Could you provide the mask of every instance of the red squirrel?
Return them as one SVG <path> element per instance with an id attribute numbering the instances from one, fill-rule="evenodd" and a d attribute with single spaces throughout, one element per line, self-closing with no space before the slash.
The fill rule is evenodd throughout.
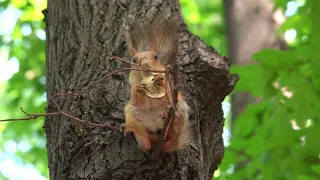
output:
<path id="1" fill-rule="evenodd" d="M 145 152 L 150 151 L 159 140 L 159 131 L 164 131 L 164 116 L 168 110 L 170 103 L 170 98 L 172 98 L 172 93 L 167 84 L 164 73 L 157 73 L 145 71 L 130 70 L 129 80 L 131 89 L 130 99 L 124 109 L 126 123 L 122 124 L 124 128 L 124 133 L 132 132 L 138 144 L 138 148 Z M 143 66 L 152 70 L 165 71 L 168 65 L 173 65 L 177 63 L 177 58 L 179 42 L 179 35 L 176 21 L 171 20 L 161 24 L 154 24 L 148 23 L 139 27 L 134 27 L 130 33 L 126 33 L 127 46 L 133 63 L 139 64 L 141 66 L 133 65 L 133 68 L 137 68 L 142 69 Z M 181 92 L 179 90 L 178 95 L 178 101 L 176 105 L 175 117 L 167 129 L 166 138 L 161 148 L 161 152 L 172 152 L 183 148 L 187 142 L 189 137 L 189 124 L 188 115 L 189 107 L 184 100 Z"/>

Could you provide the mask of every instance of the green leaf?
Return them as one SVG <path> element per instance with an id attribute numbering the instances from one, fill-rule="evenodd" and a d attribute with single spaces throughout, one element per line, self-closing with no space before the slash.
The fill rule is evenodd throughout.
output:
<path id="1" fill-rule="evenodd" d="M 237 66 L 235 65 L 231 67 L 231 72 L 239 74 L 240 78 L 240 79 L 237 83 L 235 89 L 237 91 L 247 91 L 251 92 L 255 97 L 260 96 L 262 95 L 264 91 L 263 86 L 263 72 L 261 66 L 254 64 L 249 64 L 251 65 L 241 66 Z"/>
<path id="2" fill-rule="evenodd" d="M 320 164 L 315 165 L 311 166 L 311 167 L 313 171 L 314 172 L 320 175 Z"/>
<path id="3" fill-rule="evenodd" d="M 224 155 L 224 157 L 220 166 L 218 167 L 221 168 L 222 171 L 227 171 L 234 162 L 236 161 L 237 157 L 235 153 L 231 151 L 227 150 L 229 149 L 227 147 Z"/>
<path id="4" fill-rule="evenodd" d="M 265 49 L 267 50 L 263 50 L 253 55 L 252 58 L 253 59 L 257 60 L 263 67 L 279 69 L 280 68 L 284 68 L 289 69 L 287 68 L 292 68 L 299 59 L 293 54 L 291 52 L 285 51 L 280 51 L 274 50 L 268 49 L 270 50 Z"/>

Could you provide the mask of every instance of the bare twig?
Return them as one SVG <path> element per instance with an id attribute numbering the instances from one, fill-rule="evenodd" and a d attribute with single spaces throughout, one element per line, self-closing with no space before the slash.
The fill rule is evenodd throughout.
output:
<path id="1" fill-rule="evenodd" d="M 168 115 L 165 120 L 164 125 L 164 127 L 162 131 L 161 132 L 159 140 L 155 146 L 154 150 L 151 153 L 150 160 L 153 161 L 157 160 L 159 157 L 160 152 L 161 150 L 162 144 L 166 141 L 165 137 L 167 133 L 169 127 L 169 123 L 173 120 L 174 114 L 174 106 L 170 106 L 170 108 L 168 110 Z"/>
<path id="2" fill-rule="evenodd" d="M 161 149 L 162 145 L 166 140 L 167 133 L 170 127 L 170 124 L 173 123 L 175 115 L 176 105 L 178 101 L 178 66 L 176 65 L 171 69 L 170 67 L 169 71 L 165 71 L 168 73 L 172 74 L 173 78 L 173 87 L 175 88 L 171 89 L 171 87 L 169 83 L 168 85 L 172 93 L 172 103 L 168 110 L 168 115 L 165 120 L 163 130 L 162 130 L 160 135 L 159 142 L 156 144 L 154 149 L 152 153 L 151 152 L 150 160 L 152 161 L 156 161 L 154 160 L 158 159 Z M 168 74 L 166 77 L 168 78 Z"/>
<path id="3" fill-rule="evenodd" d="M 61 114 L 62 115 L 67 118 L 73 120 L 89 125 L 93 127 L 96 127 L 108 129 L 118 131 L 120 131 L 120 127 L 111 125 L 107 123 L 103 124 L 94 123 L 89 121 L 83 120 L 75 117 L 62 111 L 60 112 Z"/>
<path id="4" fill-rule="evenodd" d="M 114 126 L 107 123 L 103 124 L 94 123 L 92 122 L 80 119 L 73 116 L 64 112 L 59 108 L 60 110 L 59 112 L 47 113 L 32 114 L 26 113 L 20 106 L 20 110 L 26 115 L 30 117 L 28 118 L 22 118 L 6 119 L 0 120 L 0 122 L 13 121 L 22 121 L 33 120 L 37 118 L 38 117 L 58 116 L 62 116 L 75 121 L 85 124 L 90 125 L 88 126 L 103 128 L 118 131 L 120 131 L 120 127 L 118 126 Z M 55 101 L 53 101 L 56 105 Z"/>
<path id="5" fill-rule="evenodd" d="M 166 71 L 153 70 L 149 69 L 132 68 L 131 68 L 121 68 L 123 69 L 119 69 L 114 71 L 110 73 L 109 73 L 97 81 L 93 83 L 83 90 L 80 94 L 84 94 L 84 93 L 95 85 L 99 83 L 105 79 L 106 78 L 112 75 L 123 71 L 132 70 L 141 71 L 152 72 L 161 73 L 165 73 Z"/>
<path id="6" fill-rule="evenodd" d="M 124 71 L 131 70 L 151 72 L 160 73 L 165 73 L 166 80 L 166 89 L 170 90 L 171 97 L 169 97 L 170 105 L 168 109 L 168 114 L 165 120 L 164 126 L 162 131 L 160 135 L 159 141 L 156 145 L 151 155 L 151 159 L 154 160 L 158 159 L 161 149 L 162 145 L 166 139 L 168 131 L 169 131 L 170 125 L 173 121 L 175 116 L 176 105 L 178 101 L 178 69 L 176 64 L 174 67 L 168 66 L 165 71 L 153 70 L 147 67 L 142 66 L 142 64 L 137 64 L 124 59 L 118 57 L 112 56 L 112 58 L 128 63 L 135 66 L 139 67 L 141 68 L 125 68 L 119 69 L 107 74 L 102 78 L 86 87 L 81 93 L 74 93 L 70 92 L 64 93 L 59 93 L 54 96 L 56 97 L 70 95 L 77 97 L 81 97 L 88 90 L 108 77 L 114 74 Z M 21 111 L 26 115 L 30 117 L 26 118 L 20 118 L 8 119 L 0 120 L 0 122 L 11 121 L 24 121 L 36 119 L 38 117 L 58 116 L 62 116 L 68 119 L 76 121 L 94 127 L 104 128 L 117 131 L 121 131 L 121 128 L 118 126 L 114 126 L 107 123 L 103 124 L 94 123 L 90 121 L 80 119 L 64 112 L 62 110 L 53 98 L 50 98 L 53 102 L 59 111 L 59 112 L 46 113 L 32 114 L 27 113 L 20 107 Z M 173 78 L 173 85 L 172 87 L 169 81 L 169 74 L 172 74 Z"/>
<path id="7" fill-rule="evenodd" d="M 52 97 L 49 99 L 51 99 L 61 114 L 62 110 L 61 109 L 54 99 Z"/>
<path id="8" fill-rule="evenodd" d="M 0 120 L 0 122 L 18 121 L 21 121 L 34 120 L 38 117 L 49 116 L 56 116 L 61 114 L 59 113 L 50 113 L 30 114 L 26 113 L 20 106 L 20 110 L 28 116 L 30 117 L 26 118 L 16 118 L 6 119 Z"/>
<path id="9" fill-rule="evenodd" d="M 165 130 L 165 133 L 162 139 L 164 142 L 166 140 L 167 136 L 167 134 L 171 125 L 174 118 L 174 115 L 171 115 L 171 117 Z"/>
<path id="10" fill-rule="evenodd" d="M 120 131 L 120 128 L 115 126 L 113 126 L 107 123 L 103 124 L 92 123 L 92 122 L 85 120 L 80 119 L 64 112 L 61 109 L 53 98 L 50 98 L 58 109 L 59 109 L 60 114 L 69 119 L 77 121 L 91 126 L 96 127 L 105 128 L 117 131 Z"/>
<path id="11" fill-rule="evenodd" d="M 114 59 L 119 60 L 130 64 L 136 66 L 138 66 L 144 69 L 148 70 L 153 71 L 153 70 L 147 67 L 143 66 L 142 66 L 141 62 L 142 62 L 140 59 L 140 64 L 134 63 L 128 60 L 126 60 L 122 58 L 114 56 L 111 57 Z"/>
<path id="12" fill-rule="evenodd" d="M 175 107 L 178 101 L 178 88 L 177 88 L 179 83 L 178 80 L 178 66 L 176 63 L 171 71 L 171 73 L 173 77 L 173 88 L 174 86 L 173 93 L 173 104 Z"/>
<path id="13" fill-rule="evenodd" d="M 165 85 L 166 89 L 165 87 L 166 94 L 168 94 L 168 89 L 170 92 L 171 96 L 168 96 L 170 104 L 173 104 L 172 92 L 172 88 L 170 84 L 169 78 L 169 74 L 171 67 L 172 66 L 167 66 L 165 76 L 166 81 Z"/>
<path id="14" fill-rule="evenodd" d="M 132 65 L 139 66 L 139 64 L 134 63 L 128 60 L 126 60 L 122 58 L 114 56 L 112 56 L 112 59 L 114 59 L 122 61 L 128 63 Z"/>

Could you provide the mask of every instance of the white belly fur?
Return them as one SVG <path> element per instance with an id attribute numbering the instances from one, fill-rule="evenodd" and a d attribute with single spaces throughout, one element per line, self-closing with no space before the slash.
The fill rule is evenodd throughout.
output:
<path id="1" fill-rule="evenodd" d="M 155 132 L 162 129 L 164 125 L 164 120 L 158 116 L 167 110 L 167 106 L 166 105 L 162 105 L 157 107 L 148 109 L 142 109 L 134 107 L 132 111 L 133 115 L 137 120 L 141 121 L 144 126 L 150 131 Z"/>

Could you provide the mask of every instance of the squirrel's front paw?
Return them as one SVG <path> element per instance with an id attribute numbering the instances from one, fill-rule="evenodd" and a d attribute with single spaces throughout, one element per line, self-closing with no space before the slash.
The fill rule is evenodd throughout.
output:
<path id="1" fill-rule="evenodd" d="M 155 75 L 153 79 L 152 79 L 154 83 L 160 86 L 163 84 L 164 78 L 163 76 Z"/>
<path id="2" fill-rule="evenodd" d="M 146 141 L 140 142 L 138 140 L 138 148 L 145 152 L 148 152 L 151 148 L 151 144 L 149 140 L 144 140 Z"/>
<path id="3" fill-rule="evenodd" d="M 142 150 L 143 151 L 148 152 L 151 148 L 151 143 L 149 139 L 148 140 L 148 136 L 144 136 L 139 133 L 134 127 L 127 124 L 121 124 L 120 126 L 123 131 L 125 136 L 130 133 L 134 133 L 133 134 L 136 139 L 138 144 L 138 148 Z"/>
<path id="4" fill-rule="evenodd" d="M 130 128 L 127 127 L 129 126 L 125 124 L 121 124 L 120 127 L 120 131 L 124 133 L 125 136 L 131 132 Z"/>
<path id="5" fill-rule="evenodd" d="M 166 110 L 160 114 L 159 117 L 160 118 L 164 120 L 168 118 L 168 111 Z"/>
<path id="6" fill-rule="evenodd" d="M 147 90 L 147 85 L 145 84 L 138 84 L 136 87 L 136 91 L 138 94 L 145 95 Z"/>

